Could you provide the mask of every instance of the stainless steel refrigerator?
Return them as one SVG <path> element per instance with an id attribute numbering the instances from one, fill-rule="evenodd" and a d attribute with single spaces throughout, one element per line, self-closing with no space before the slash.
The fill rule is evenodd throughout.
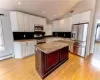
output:
<path id="1" fill-rule="evenodd" d="M 83 23 L 79 24 L 74 24 L 72 27 L 72 38 L 71 38 L 74 42 L 73 49 L 73 53 L 82 57 L 85 57 L 86 47 L 87 33 L 88 27 L 88 23 Z"/>

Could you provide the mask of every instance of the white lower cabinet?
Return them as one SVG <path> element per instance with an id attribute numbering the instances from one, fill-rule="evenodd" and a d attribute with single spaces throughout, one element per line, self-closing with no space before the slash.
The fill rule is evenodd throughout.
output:
<path id="1" fill-rule="evenodd" d="M 23 58 L 34 54 L 35 52 L 35 42 L 33 41 L 28 41 L 26 42 L 14 42 L 14 50 L 15 58 Z"/>

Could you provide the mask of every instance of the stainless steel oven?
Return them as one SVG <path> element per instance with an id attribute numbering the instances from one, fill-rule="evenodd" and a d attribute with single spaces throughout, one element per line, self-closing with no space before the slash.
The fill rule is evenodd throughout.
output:
<path id="1" fill-rule="evenodd" d="M 43 32 L 44 30 L 42 25 L 35 25 L 34 28 L 34 32 Z"/>

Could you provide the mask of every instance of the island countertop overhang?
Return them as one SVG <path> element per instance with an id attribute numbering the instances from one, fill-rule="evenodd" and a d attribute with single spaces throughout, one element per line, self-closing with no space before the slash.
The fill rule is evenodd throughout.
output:
<path id="1" fill-rule="evenodd" d="M 59 41 L 55 41 L 57 42 L 52 42 L 39 44 L 35 47 L 46 54 L 48 54 L 52 52 L 56 51 L 65 47 L 70 46 L 68 45 L 70 44 L 66 43 Z"/>

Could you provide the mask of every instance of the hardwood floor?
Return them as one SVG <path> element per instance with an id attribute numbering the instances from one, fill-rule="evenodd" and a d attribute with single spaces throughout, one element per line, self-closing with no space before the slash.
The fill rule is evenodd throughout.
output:
<path id="1" fill-rule="evenodd" d="M 70 54 L 70 56 L 69 60 L 62 65 L 53 72 L 47 77 L 43 80 L 100 80 L 100 54 L 94 54 L 93 56 L 89 57 L 85 60 L 84 59 L 79 57 L 72 54 Z M 0 61 L 0 80 L 41 80 L 40 76 L 38 74 L 35 69 L 35 58 L 34 56 L 30 56 L 32 57 L 28 57 L 23 59 L 10 59 L 2 61 Z"/>

